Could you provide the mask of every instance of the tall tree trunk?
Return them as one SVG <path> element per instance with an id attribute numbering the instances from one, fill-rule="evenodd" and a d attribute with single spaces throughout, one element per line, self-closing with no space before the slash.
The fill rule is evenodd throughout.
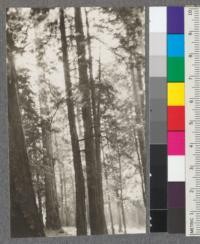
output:
<path id="1" fill-rule="evenodd" d="M 104 206 L 103 189 L 103 185 L 102 174 L 103 168 L 102 170 L 101 153 L 101 119 L 100 106 L 101 94 L 100 87 L 98 91 L 96 94 L 96 101 L 97 99 L 96 106 L 96 117 L 94 121 L 95 135 L 95 148 L 96 152 L 97 170 L 97 183 L 99 194 L 100 201 L 100 205 L 102 213 L 102 220 L 104 227 L 104 233 L 107 233 L 107 228 L 104 210 Z M 98 78 L 99 86 L 101 83 L 101 59 L 99 55 L 99 63 L 98 74 Z"/>
<path id="2" fill-rule="evenodd" d="M 111 203 L 111 199 L 109 189 L 108 177 L 108 173 L 106 167 L 104 152 L 104 151 L 102 147 L 103 162 L 104 168 L 104 172 L 106 183 L 107 192 L 108 204 L 109 217 L 110 217 L 111 228 L 112 234 L 115 234 L 114 224 L 113 220 L 113 216 Z"/>
<path id="3" fill-rule="evenodd" d="M 136 133 L 134 129 L 134 139 L 133 139 L 136 150 L 136 152 L 139 164 L 139 170 L 141 177 L 141 183 L 142 191 L 143 201 L 144 203 L 146 199 L 145 192 L 145 184 L 144 175 L 142 162 L 141 157 L 139 145 L 138 135 L 137 137 Z"/>
<path id="4" fill-rule="evenodd" d="M 43 59 L 44 53 L 44 48 L 40 38 L 38 35 L 36 27 L 38 23 L 35 19 L 34 27 L 35 35 L 35 47 L 37 63 L 38 68 L 39 72 L 39 98 L 40 114 L 42 118 L 41 121 L 42 138 L 43 150 L 44 177 L 45 185 L 45 194 L 46 216 L 46 226 L 48 229 L 59 230 L 61 227 L 61 223 L 59 213 L 59 208 L 57 196 L 56 182 L 54 165 L 53 154 L 52 136 L 51 127 L 51 122 L 48 117 L 50 113 L 48 105 L 48 95 L 47 88 L 45 85 L 46 76 L 45 75 L 45 63 Z"/>
<path id="5" fill-rule="evenodd" d="M 36 191 L 38 202 L 38 208 L 39 214 L 42 222 L 43 224 L 43 218 L 42 203 L 41 189 L 40 182 L 40 175 L 38 171 L 40 170 L 36 169 L 37 170 L 36 175 L 37 187 Z"/>
<path id="6" fill-rule="evenodd" d="M 89 71 L 89 78 L 90 82 L 91 96 L 92 107 L 93 123 L 94 130 L 95 132 L 96 122 L 96 106 L 95 85 L 95 81 L 93 75 L 93 64 L 92 51 L 91 42 L 90 29 L 88 17 L 88 12 L 85 8 L 86 23 L 87 37 L 87 43 L 89 59 L 88 65 Z"/>
<path id="7" fill-rule="evenodd" d="M 118 161 L 119 168 L 119 172 L 120 190 L 119 188 L 120 192 L 120 200 L 121 204 L 122 216 L 124 231 L 125 235 L 126 233 L 126 222 L 125 211 L 124 206 L 123 191 L 122 176 L 122 170 L 121 161 L 121 157 L 119 149 L 119 145 L 117 144 Z"/>
<path id="8" fill-rule="evenodd" d="M 145 135 L 144 128 L 142 128 L 137 132 L 138 136 L 138 145 L 140 149 L 141 162 L 143 175 L 144 191 L 144 205 L 146 206 L 146 167 L 146 150 L 145 139 Z M 144 87 L 142 79 L 142 63 L 140 62 L 136 65 L 137 75 L 137 79 L 138 89 L 137 94 L 139 94 L 139 96 L 138 100 L 140 101 L 141 115 L 142 121 L 144 125 L 145 122 L 145 111 L 146 105 L 145 107 L 144 91 Z"/>
<path id="9" fill-rule="evenodd" d="M 85 193 L 84 178 L 81 160 L 81 156 L 80 151 L 78 136 L 76 125 L 76 120 L 75 116 L 73 99 L 71 79 L 70 75 L 70 71 L 68 55 L 68 46 L 66 38 L 65 22 L 64 15 L 64 10 L 60 8 L 60 29 L 62 46 L 63 64 L 65 81 L 67 101 L 68 115 L 70 131 L 72 148 L 73 154 L 73 159 L 75 175 L 76 197 L 76 219 L 77 235 L 86 235 L 87 233 L 86 212 L 85 197 Z"/>
<path id="10" fill-rule="evenodd" d="M 59 214 L 59 207 L 58 203 L 56 185 L 55 174 L 53 158 L 52 151 L 52 142 L 51 131 L 50 126 L 48 121 L 44 120 L 42 120 L 42 129 L 43 151 L 43 161 L 44 165 L 45 187 L 45 194 L 46 216 L 46 227 L 49 229 L 58 230 L 61 228 L 61 224 Z M 47 110 L 46 99 L 46 95 L 43 91 L 41 95 L 40 93 L 40 104 L 42 104 L 41 111 L 41 115 L 45 115 L 45 114 L 48 109 Z"/>
<path id="11" fill-rule="evenodd" d="M 88 12 L 85 8 L 86 23 L 87 37 L 87 43 L 89 59 L 89 70 L 91 97 L 92 106 L 93 124 L 95 139 L 95 146 L 97 173 L 97 185 L 99 193 L 100 208 L 101 207 L 102 207 L 101 211 L 103 212 L 103 218 L 102 222 L 104 222 L 105 233 L 107 233 L 107 229 L 104 211 L 103 187 L 102 180 L 102 174 L 101 153 L 101 148 L 100 150 L 101 144 L 100 146 L 101 142 L 100 117 L 101 119 L 100 112 L 100 88 L 98 92 L 96 92 L 95 81 L 93 75 L 93 67 L 92 48 L 91 43 L 90 28 L 88 16 Z M 99 57 L 99 72 L 98 76 L 99 84 L 101 83 L 101 61 Z"/>
<path id="12" fill-rule="evenodd" d="M 124 202 L 122 192 L 120 188 L 120 198 L 121 202 L 122 216 L 123 223 L 124 229 L 124 234 L 128 233 L 127 232 L 126 227 L 126 220 L 125 213 Z"/>
<path id="13" fill-rule="evenodd" d="M 91 97 L 92 111 L 93 127 L 95 139 L 95 151 L 96 157 L 97 177 L 97 184 L 99 200 L 98 199 L 99 205 L 99 207 L 102 208 L 101 211 L 103 215 L 98 217 L 102 217 L 104 219 L 100 220 L 100 221 L 104 223 L 104 233 L 107 233 L 107 229 L 105 216 L 104 211 L 103 187 L 102 180 L 102 174 L 101 153 L 101 141 L 100 118 L 100 89 L 97 94 L 95 83 L 95 82 L 93 74 L 93 65 L 92 50 L 92 46 L 90 32 L 90 28 L 88 16 L 88 12 L 85 7 L 86 26 L 87 34 L 87 43 L 89 59 L 89 66 L 88 64 L 89 71 L 90 89 Z M 99 57 L 99 83 L 101 83 L 101 62 Z"/>
<path id="14" fill-rule="evenodd" d="M 115 234 L 114 224 L 113 219 L 113 215 L 112 211 L 111 200 L 110 195 L 108 195 L 108 207 L 110 219 L 111 224 L 111 228 L 112 234 Z"/>
<path id="15" fill-rule="evenodd" d="M 21 118 L 17 95 L 16 87 L 17 83 L 17 78 L 12 52 L 12 47 L 11 37 L 8 33 L 7 37 L 8 43 L 8 72 L 8 105 L 9 127 L 9 147 L 10 169 L 10 182 L 11 204 L 11 236 L 16 238 L 17 237 L 40 237 L 45 236 L 41 219 L 39 215 L 36 203 L 31 176 L 30 168 L 29 163 L 26 147 L 25 139 L 23 131 Z"/>
<path id="16" fill-rule="evenodd" d="M 63 173 L 63 183 L 64 199 L 64 220 L 65 218 L 64 226 L 68 226 L 69 224 L 69 217 L 68 219 L 69 213 L 68 205 L 67 196 L 67 191 L 66 186 L 67 182 L 66 179 L 66 175 L 65 171 L 61 172 Z"/>
<path id="17" fill-rule="evenodd" d="M 118 189 L 115 190 L 117 202 L 117 207 L 118 221 L 118 232 L 121 233 L 122 231 L 122 224 L 121 209 L 121 203 L 119 193 L 118 194 Z"/>
<path id="18" fill-rule="evenodd" d="M 100 117 L 101 119 L 100 112 L 100 88 L 98 92 L 96 92 L 95 81 L 93 75 L 93 65 L 92 50 L 91 43 L 90 28 L 88 16 L 88 12 L 85 8 L 86 23 L 87 37 L 87 42 L 89 58 L 89 66 L 90 86 L 91 94 L 92 108 L 93 120 L 93 124 L 95 139 L 95 150 L 96 154 L 97 174 L 97 185 L 99 193 L 99 197 L 100 205 L 103 209 L 101 210 L 103 213 L 103 218 L 102 222 L 104 222 L 105 233 L 107 233 L 107 229 L 104 211 L 103 187 L 102 180 L 102 173 L 101 152 L 101 142 Z M 99 84 L 101 83 L 101 61 L 99 57 L 99 72 L 98 76 Z"/>
<path id="19" fill-rule="evenodd" d="M 62 225 L 62 226 L 65 225 L 65 221 L 64 206 L 64 187 L 63 172 L 63 168 L 61 164 L 61 162 L 58 162 L 59 166 L 58 165 L 59 171 L 60 187 L 60 217 Z M 56 160 L 58 161 L 60 160 Z"/>
<path id="20" fill-rule="evenodd" d="M 143 64 L 141 60 L 136 66 L 137 74 L 138 87 L 140 98 L 140 104 L 142 112 L 143 117 L 143 121 L 145 118 L 145 109 L 146 111 L 145 102 L 145 84 L 144 84 L 142 71 L 143 69 Z"/>
<path id="21" fill-rule="evenodd" d="M 75 193 L 76 191 L 75 187 L 74 178 L 72 174 L 71 176 L 72 190 L 72 195 L 73 203 L 74 213 L 76 213 L 76 197 Z M 73 224 L 76 224 L 76 216 L 74 220 L 73 218 Z"/>
<path id="22" fill-rule="evenodd" d="M 144 125 L 144 121 L 143 106 L 142 107 L 143 102 L 141 100 L 140 93 L 138 89 L 139 85 L 138 86 L 137 82 L 142 82 L 136 80 L 134 71 L 135 67 L 134 58 L 132 53 L 130 53 L 129 58 L 129 66 L 132 84 L 133 94 L 133 98 L 135 102 L 136 119 L 135 120 L 136 124 L 143 125 Z M 142 169 L 141 174 L 142 172 L 141 178 L 145 179 L 144 180 L 144 189 L 145 191 L 144 206 L 146 206 L 146 184 L 147 186 L 146 179 L 146 159 L 145 152 L 146 148 L 145 144 L 144 127 L 142 126 L 137 129 L 136 133 L 138 137 L 138 139 L 140 151 L 142 165 Z"/>
<path id="23" fill-rule="evenodd" d="M 91 110 L 90 97 L 89 81 L 87 71 L 87 65 L 85 45 L 85 39 L 83 30 L 83 26 L 81 12 L 80 8 L 75 8 L 75 23 L 77 51 L 79 72 L 79 82 L 80 88 L 82 95 L 82 114 L 84 126 L 85 151 L 86 161 L 87 181 L 89 201 L 90 219 L 91 234 L 104 234 L 105 232 L 104 219 L 104 215 L 102 203 L 100 200 L 99 195 L 98 180 L 96 163 L 95 144 L 93 130 L 93 126 Z"/>
<path id="24" fill-rule="evenodd" d="M 83 138 L 82 126 L 81 119 L 81 107 L 80 109 L 79 104 L 76 104 L 76 115 L 78 130 L 78 136 L 79 138 Z"/>
<path id="25" fill-rule="evenodd" d="M 48 117 L 49 113 L 49 109 L 47 103 L 47 92 L 45 87 L 41 87 L 39 91 L 39 97 L 40 111 L 41 117 L 43 116 L 46 118 L 41 120 L 42 137 L 43 153 L 44 176 L 45 186 L 45 196 L 46 218 L 46 226 L 48 229 L 59 230 L 61 227 L 61 223 L 59 213 L 59 208 L 57 194 L 56 184 L 55 173 L 53 155 L 52 141 L 51 126 L 50 121 L 45 117 Z M 40 77 L 41 83 L 42 84 L 44 77 Z"/>

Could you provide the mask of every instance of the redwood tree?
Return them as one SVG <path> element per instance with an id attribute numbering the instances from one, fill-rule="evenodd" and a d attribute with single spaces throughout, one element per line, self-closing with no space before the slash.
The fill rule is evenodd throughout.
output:
<path id="1" fill-rule="evenodd" d="M 82 167 L 80 149 L 78 136 L 76 124 L 76 119 L 75 115 L 73 97 L 72 90 L 72 86 L 70 72 L 68 53 L 68 42 L 67 44 L 65 25 L 64 10 L 60 8 L 60 28 L 62 48 L 63 65 L 64 73 L 65 85 L 66 93 L 66 97 L 68 112 L 68 117 L 69 125 L 71 140 L 73 156 L 73 160 L 75 176 L 76 200 L 76 219 L 77 235 L 86 235 L 87 233 L 86 213 L 85 196 L 85 187 L 83 171 Z"/>
<path id="2" fill-rule="evenodd" d="M 17 75 L 14 63 L 13 55 L 14 43 L 12 37 L 12 33 L 7 30 L 7 41 L 8 47 L 7 52 L 8 64 L 7 68 L 8 78 L 8 106 L 9 128 L 9 147 L 10 169 L 10 185 L 11 207 L 11 237 L 34 237 L 45 236 L 43 226 L 37 207 L 33 187 L 29 163 L 28 155 L 27 155 L 25 139 L 23 131 L 20 111 L 18 101 L 17 93 L 16 89 L 17 83 Z"/>
<path id="3" fill-rule="evenodd" d="M 76 35 L 75 33 L 77 48 L 78 63 L 79 75 L 79 84 L 80 90 L 82 94 L 82 114 L 84 130 L 85 151 L 86 163 L 87 178 L 87 182 L 89 201 L 89 210 L 90 222 L 91 234 L 103 234 L 107 232 L 105 227 L 103 205 L 102 207 L 103 202 L 101 201 L 99 193 L 97 165 L 95 150 L 95 143 L 93 129 L 93 124 L 91 111 L 90 94 L 90 90 L 89 79 L 87 71 L 87 65 L 85 43 L 85 38 L 83 30 L 83 26 L 81 12 L 80 8 L 75 8 L 75 27 Z"/>

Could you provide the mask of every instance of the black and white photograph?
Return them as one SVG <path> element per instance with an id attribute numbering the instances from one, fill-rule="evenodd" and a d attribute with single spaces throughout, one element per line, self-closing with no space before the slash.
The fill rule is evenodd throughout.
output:
<path id="1" fill-rule="evenodd" d="M 76 7 L 58 8 L 6 8 L 6 22 L 8 107 L 8 111 L 10 190 L 10 218 L 11 238 L 30 237 L 44 237 L 92 235 L 112 235 L 146 233 L 146 152 L 145 129 L 146 100 L 145 91 L 145 7 Z"/>

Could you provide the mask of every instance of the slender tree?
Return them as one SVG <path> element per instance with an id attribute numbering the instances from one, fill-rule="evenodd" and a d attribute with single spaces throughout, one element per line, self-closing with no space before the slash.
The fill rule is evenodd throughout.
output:
<path id="1" fill-rule="evenodd" d="M 38 202 L 38 206 L 39 214 L 42 222 L 43 224 L 43 216 L 42 201 L 41 183 L 40 180 L 41 182 L 40 178 L 41 178 L 39 170 L 37 170 L 36 175 L 36 185 L 37 183 L 36 188 L 36 193 Z"/>
<path id="2" fill-rule="evenodd" d="M 142 69 L 144 66 L 144 59 L 143 55 L 144 47 L 144 34 L 143 32 L 144 28 L 144 24 L 141 17 L 144 13 L 143 8 L 127 8 L 124 7 L 120 8 L 104 8 L 104 11 L 111 14 L 114 14 L 115 18 L 113 23 L 118 23 L 123 24 L 125 32 L 117 34 L 120 44 L 119 48 L 122 48 L 126 53 L 126 55 L 121 57 L 121 61 L 126 61 L 128 71 L 130 75 L 131 80 L 132 92 L 132 96 L 136 115 L 134 119 L 135 121 L 135 125 L 138 125 L 135 133 L 138 139 L 138 148 L 139 156 L 141 159 L 141 172 L 140 170 L 142 185 L 142 190 L 144 191 L 143 198 L 144 206 L 146 206 L 146 158 L 145 153 L 146 149 L 145 142 L 145 135 L 144 131 L 145 121 L 145 107 L 144 84 L 142 74 Z M 117 54 L 116 50 L 114 49 L 114 53 Z"/>
<path id="3" fill-rule="evenodd" d="M 121 157 L 118 143 L 117 146 L 117 151 L 118 157 L 119 173 L 119 184 L 120 188 L 119 186 L 120 194 L 120 200 L 121 206 L 122 216 L 124 231 L 125 235 L 126 233 L 126 219 L 125 214 L 124 199 L 123 193 L 122 172 L 122 168 Z"/>
<path id="4" fill-rule="evenodd" d="M 135 64 L 133 55 L 134 54 L 130 53 L 129 61 L 129 65 L 131 77 L 133 94 L 134 99 L 135 103 L 135 110 L 136 112 L 135 121 L 137 125 L 144 125 L 144 108 L 143 108 L 140 94 L 138 84 L 142 82 L 140 78 L 139 83 L 137 80 L 137 76 L 135 75 L 134 68 Z M 144 130 L 141 126 L 137 128 L 135 132 L 135 138 L 138 140 L 136 145 L 138 146 L 139 150 L 139 154 L 138 154 L 141 159 L 141 165 L 140 163 L 141 171 L 141 177 L 142 183 L 143 197 L 145 207 L 146 205 L 146 161 L 145 150 L 146 152 L 145 139 Z"/>
<path id="5" fill-rule="evenodd" d="M 70 130 L 71 140 L 73 156 L 73 160 L 75 176 L 76 199 L 76 219 L 77 235 L 83 235 L 87 234 L 86 212 L 85 197 L 85 187 L 84 178 L 81 160 L 81 156 L 78 135 L 76 125 L 76 121 L 74 107 L 73 97 L 72 90 L 72 86 L 70 72 L 68 53 L 68 45 L 66 37 L 66 31 L 64 14 L 64 10 L 60 8 L 60 30 L 62 46 L 63 65 L 65 82 L 67 102 L 68 114 L 69 126 Z"/>
<path id="6" fill-rule="evenodd" d="M 102 149 L 103 161 L 104 168 L 104 172 L 106 183 L 107 194 L 108 204 L 109 217 L 110 217 L 111 228 L 112 234 L 115 234 L 114 222 L 113 219 L 112 206 L 110 194 L 109 189 L 109 182 L 107 169 L 105 159 L 106 161 L 106 158 L 103 148 L 100 149 Z"/>
<path id="7" fill-rule="evenodd" d="M 35 43 L 35 48 L 37 64 L 39 73 L 38 80 L 38 84 L 40 84 L 39 91 L 39 105 L 41 120 L 42 139 L 43 151 L 44 178 L 45 184 L 45 196 L 46 218 L 46 226 L 48 229 L 59 230 L 61 229 L 61 223 L 59 213 L 59 206 L 58 202 L 56 184 L 54 162 L 53 154 L 52 135 L 51 121 L 49 116 L 50 112 L 48 102 L 48 92 L 46 84 L 45 84 L 47 80 L 46 75 L 47 70 L 46 69 L 46 65 L 44 61 L 45 48 L 44 47 L 45 40 L 43 40 L 38 36 L 37 31 L 37 27 L 40 22 L 37 18 L 41 18 L 43 20 L 47 17 L 48 13 L 45 9 L 42 13 L 37 9 L 32 9 L 31 13 L 34 19 Z"/>
<path id="8" fill-rule="evenodd" d="M 117 210 L 118 224 L 118 232 L 121 233 L 122 231 L 122 214 L 121 209 L 122 211 L 121 205 L 120 194 L 119 196 L 118 188 L 115 188 L 115 192 L 117 203 L 116 202 L 117 206 Z"/>
<path id="9" fill-rule="evenodd" d="M 83 26 L 81 12 L 80 8 L 75 8 L 75 24 L 77 51 L 78 60 L 79 78 L 79 84 L 82 95 L 82 113 L 84 128 L 85 149 L 86 163 L 87 179 L 87 183 L 89 199 L 89 209 L 91 234 L 101 234 L 105 233 L 104 216 L 103 207 L 99 197 L 97 174 L 96 158 L 95 149 L 95 143 L 94 138 L 92 117 L 91 110 L 90 97 L 89 80 L 87 70 L 87 65 L 85 45 L 85 38 L 83 30 Z"/>
<path id="10" fill-rule="evenodd" d="M 103 217 L 102 215 L 103 219 L 102 221 L 104 222 L 105 233 L 107 232 L 106 219 L 105 221 L 104 206 L 103 190 L 102 177 L 102 171 L 101 152 L 101 148 L 100 150 L 101 144 L 101 125 L 100 104 L 100 89 L 97 90 L 97 84 L 95 84 L 95 80 L 93 74 L 93 67 L 92 46 L 92 39 L 90 33 L 90 27 L 88 13 L 87 9 L 85 8 L 86 23 L 87 39 L 87 43 L 89 60 L 88 64 L 89 74 L 90 88 L 91 94 L 92 114 L 95 142 L 96 163 L 97 165 L 97 185 L 99 193 L 100 208 L 101 207 L 102 207 Z M 99 56 L 98 78 L 98 87 L 101 83 L 101 60 Z"/>
<path id="11" fill-rule="evenodd" d="M 43 154 L 44 173 L 45 179 L 45 195 L 46 217 L 46 227 L 49 229 L 60 230 L 61 227 L 61 223 L 59 215 L 59 206 L 58 204 L 57 193 L 55 175 L 54 161 L 53 157 L 52 138 L 50 121 L 47 119 L 43 118 L 41 122 L 42 132 Z M 49 109 L 47 103 L 47 91 L 43 89 L 41 89 L 39 94 L 40 108 L 41 115 L 45 117 L 49 115 Z"/>

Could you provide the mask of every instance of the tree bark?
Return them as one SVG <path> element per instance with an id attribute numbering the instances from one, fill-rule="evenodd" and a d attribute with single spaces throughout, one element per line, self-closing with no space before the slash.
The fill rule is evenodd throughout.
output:
<path id="1" fill-rule="evenodd" d="M 104 168 L 104 172 L 106 183 L 107 192 L 108 204 L 109 217 L 110 217 L 111 228 L 112 234 L 115 234 L 114 224 L 113 220 L 113 216 L 111 203 L 111 199 L 109 191 L 108 175 L 108 173 L 106 167 L 105 158 L 103 149 L 102 147 L 103 162 Z"/>
<path id="2" fill-rule="evenodd" d="M 78 136 L 79 138 L 83 138 L 82 126 L 81 119 L 81 107 L 79 107 L 79 104 L 76 104 L 76 117 L 78 129 Z"/>
<path id="3" fill-rule="evenodd" d="M 43 224 L 43 218 L 42 203 L 42 197 L 41 192 L 40 179 L 40 175 L 38 171 L 40 170 L 36 169 L 37 170 L 36 174 L 37 186 L 36 192 L 38 201 L 38 208 L 39 214 L 42 222 Z"/>
<path id="4" fill-rule="evenodd" d="M 63 172 L 63 168 L 60 162 L 58 162 L 59 166 L 58 165 L 59 170 L 59 174 L 60 186 L 60 218 L 62 226 L 65 225 L 65 221 L 64 206 L 64 187 Z"/>
<path id="5" fill-rule="evenodd" d="M 80 148 L 79 143 L 77 130 L 76 125 L 76 120 L 75 116 L 73 99 L 72 88 L 70 73 L 69 61 L 68 54 L 68 46 L 66 38 L 65 22 L 64 15 L 64 10 L 60 8 L 60 28 L 62 47 L 63 62 L 64 74 L 66 90 L 67 101 L 68 115 L 70 131 L 72 148 L 73 154 L 73 159 L 75 175 L 76 198 L 76 219 L 77 235 L 86 235 L 87 233 L 86 212 L 85 197 L 85 193 L 84 178 L 81 160 Z"/>
<path id="6" fill-rule="evenodd" d="M 8 72 L 8 105 L 9 127 L 9 147 L 10 169 L 10 182 L 11 204 L 11 236 L 15 238 L 18 237 L 41 237 L 45 235 L 42 222 L 40 218 L 36 203 L 33 187 L 29 163 L 26 147 L 25 139 L 23 131 L 20 111 L 18 101 L 16 88 L 17 82 L 17 78 L 12 52 L 12 47 L 9 42 L 10 38 L 11 38 L 8 33 L 7 37 L 8 43 Z"/>
<path id="7" fill-rule="evenodd" d="M 118 189 L 116 189 L 115 192 L 116 192 L 117 206 L 118 220 L 118 232 L 121 233 L 122 231 L 122 223 L 121 210 L 120 195 L 119 197 Z"/>
<path id="8" fill-rule="evenodd" d="M 72 190 L 72 194 L 73 204 L 73 208 L 75 214 L 76 212 L 76 197 L 75 193 L 76 191 L 75 187 L 74 178 L 72 174 L 71 176 Z M 73 225 L 75 223 L 76 225 L 76 215 L 74 220 L 73 218 Z"/>
<path id="9" fill-rule="evenodd" d="M 119 169 L 119 179 L 120 183 L 119 181 L 120 189 L 119 188 L 120 192 L 120 199 L 122 214 L 123 225 L 124 229 L 124 233 L 126 234 L 126 224 L 125 211 L 124 206 L 123 191 L 122 178 L 121 157 L 119 149 L 119 145 L 117 144 L 118 161 Z"/>
<path id="10" fill-rule="evenodd" d="M 111 224 L 111 228 L 112 234 L 115 234 L 114 224 L 113 219 L 112 207 L 111 202 L 110 195 L 108 195 L 108 207 L 109 213 Z"/>
<path id="11" fill-rule="evenodd" d="M 61 227 L 61 223 L 59 213 L 59 208 L 57 196 L 56 182 L 54 165 L 53 154 L 52 136 L 51 127 L 51 122 L 49 118 L 49 113 L 50 115 L 48 104 L 48 92 L 44 81 L 46 80 L 45 71 L 46 73 L 45 67 L 45 63 L 43 59 L 44 51 L 44 47 L 42 43 L 41 45 L 41 40 L 38 36 L 36 26 L 37 20 L 35 20 L 35 30 L 34 28 L 35 34 L 35 47 L 37 63 L 38 68 L 39 72 L 39 101 L 41 121 L 42 138 L 43 152 L 44 178 L 45 184 L 45 195 L 46 217 L 46 226 L 48 229 L 59 230 Z"/>
<path id="12" fill-rule="evenodd" d="M 146 184 L 147 186 L 146 177 L 146 155 L 145 151 L 146 151 L 145 139 L 145 135 L 144 128 L 140 128 L 142 129 L 138 130 L 138 144 L 140 149 L 142 168 L 143 175 L 144 193 L 144 204 L 146 207 Z M 144 90 L 142 79 L 142 65 L 140 61 L 136 66 L 137 71 L 137 75 L 138 87 L 139 92 L 136 92 L 140 94 L 139 98 L 141 110 L 141 116 L 143 120 L 143 123 L 145 123 L 145 107 Z"/>
<path id="13" fill-rule="evenodd" d="M 43 161 L 44 167 L 45 185 L 45 189 L 46 221 L 46 227 L 49 229 L 58 230 L 61 228 L 61 224 L 59 214 L 59 207 L 58 203 L 56 185 L 55 174 L 53 158 L 52 151 L 52 139 L 50 126 L 48 121 L 44 120 L 42 120 L 42 130 L 43 152 Z M 46 115 L 44 114 L 48 111 L 46 101 L 46 96 L 45 92 L 41 92 L 43 93 L 40 93 L 40 104 L 42 104 L 41 111 L 41 115 Z"/>
<path id="14" fill-rule="evenodd" d="M 136 106 L 135 104 L 136 117 L 135 120 L 136 124 L 143 125 L 144 123 L 144 116 L 143 112 L 141 99 L 139 96 L 140 93 L 138 89 L 138 85 L 136 79 L 135 80 L 134 67 L 134 58 L 132 53 L 130 53 L 129 60 L 129 65 L 131 77 L 133 94 L 133 98 L 135 102 Z M 144 127 L 142 127 L 137 129 L 136 133 L 138 137 L 139 147 L 141 158 L 142 165 L 141 178 L 144 179 L 144 190 L 145 192 L 143 200 L 144 200 L 144 206 L 146 206 L 146 184 L 147 186 L 146 179 L 146 160 L 145 151 L 146 147 L 145 144 Z"/>
<path id="15" fill-rule="evenodd" d="M 102 170 L 101 153 L 101 117 L 100 106 L 101 94 L 100 87 L 96 95 L 96 101 L 97 99 L 96 106 L 96 117 L 94 121 L 95 135 L 95 147 L 96 151 L 97 169 L 97 183 L 99 194 L 100 201 L 100 205 L 102 213 L 102 220 L 104 227 L 104 232 L 107 233 L 107 228 L 104 210 L 104 206 L 103 187 L 103 183 L 102 174 L 103 168 Z M 101 83 L 101 60 L 99 56 L 99 70 L 98 74 L 99 86 Z"/>
<path id="16" fill-rule="evenodd" d="M 79 82 L 80 90 L 82 94 L 82 113 L 84 128 L 85 150 L 86 161 L 87 181 L 89 201 L 90 218 L 90 222 L 91 234 L 105 234 L 105 228 L 103 218 L 104 214 L 102 210 L 103 209 L 102 204 L 99 197 L 99 191 L 97 177 L 96 157 L 95 150 L 95 143 L 94 138 L 92 117 L 91 110 L 90 97 L 89 80 L 87 72 L 87 65 L 85 45 L 85 39 L 83 30 L 83 26 L 81 12 L 80 8 L 75 8 L 75 23 L 77 51 L 78 60 L 79 76 Z"/>
<path id="17" fill-rule="evenodd" d="M 97 185 L 99 193 L 99 206 L 102 208 L 101 211 L 103 213 L 102 217 L 102 221 L 105 229 L 105 233 L 107 233 L 107 229 L 104 211 L 104 201 L 103 194 L 102 173 L 101 152 L 100 146 L 101 148 L 101 133 L 100 126 L 101 128 L 100 119 L 101 119 L 100 112 L 100 88 L 97 94 L 97 91 L 96 93 L 95 81 L 93 75 L 93 65 L 92 50 L 91 43 L 90 28 L 88 16 L 88 12 L 85 8 L 86 23 L 87 37 L 87 43 L 89 59 L 89 67 L 88 65 L 89 71 L 90 80 L 91 100 L 92 106 L 93 124 L 95 139 L 95 146 L 97 174 Z M 98 76 L 99 84 L 101 83 L 101 61 L 99 57 L 99 72 Z"/>
<path id="18" fill-rule="evenodd" d="M 65 215 L 64 219 L 65 219 L 64 225 L 68 226 L 69 224 L 69 214 L 68 203 L 67 194 L 66 183 L 67 185 L 66 174 L 64 170 L 63 173 L 63 186 L 64 190 L 63 188 L 64 192 L 64 217 Z"/>
<path id="19" fill-rule="evenodd" d="M 139 164 L 139 170 L 141 177 L 141 184 L 142 190 L 143 202 L 147 201 L 146 200 L 145 189 L 145 185 L 144 174 L 142 162 L 141 157 L 139 145 L 139 140 L 137 135 L 136 134 L 135 129 L 134 131 L 134 143 L 136 150 L 136 152 Z"/>

